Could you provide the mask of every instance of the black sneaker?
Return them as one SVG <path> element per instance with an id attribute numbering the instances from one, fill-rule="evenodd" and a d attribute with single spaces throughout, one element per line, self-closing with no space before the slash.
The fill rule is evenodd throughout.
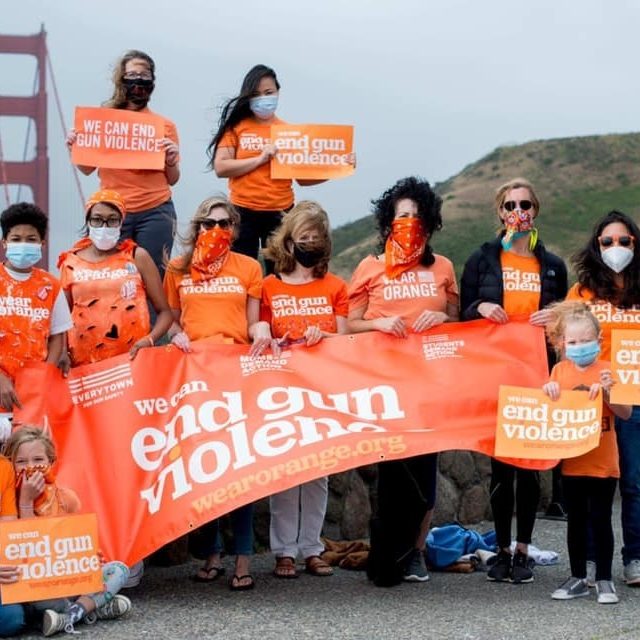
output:
<path id="1" fill-rule="evenodd" d="M 487 574 L 487 580 L 501 582 L 508 581 L 511 573 L 512 557 L 508 551 L 500 550 L 497 555 L 493 564 Z"/>
<path id="2" fill-rule="evenodd" d="M 513 557 L 513 563 L 511 569 L 510 581 L 515 584 L 524 583 L 529 583 L 534 581 L 533 571 L 530 566 L 529 556 L 517 550 Z"/>
<path id="3" fill-rule="evenodd" d="M 537 516 L 541 519 L 559 521 L 567 521 L 567 515 L 561 503 L 557 502 L 551 502 L 548 506 L 545 512 Z"/>

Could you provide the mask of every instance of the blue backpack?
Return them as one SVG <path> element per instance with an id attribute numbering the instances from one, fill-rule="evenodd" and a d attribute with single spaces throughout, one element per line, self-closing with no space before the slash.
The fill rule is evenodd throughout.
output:
<path id="1" fill-rule="evenodd" d="M 483 534 L 456 524 L 452 524 L 441 527 L 435 527 L 431 529 L 427 537 L 427 556 L 430 565 L 435 568 L 444 568 L 456 562 L 460 556 L 472 553 L 479 549 L 490 551 L 494 551 L 496 546 L 496 536 L 493 530 Z"/>

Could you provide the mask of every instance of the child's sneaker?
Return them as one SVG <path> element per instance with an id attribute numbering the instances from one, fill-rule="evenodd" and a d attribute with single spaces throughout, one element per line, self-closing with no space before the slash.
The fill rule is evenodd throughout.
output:
<path id="1" fill-rule="evenodd" d="M 588 560 L 586 564 L 586 576 L 587 584 L 589 588 L 594 588 L 596 585 L 596 564 L 594 561 Z"/>
<path id="2" fill-rule="evenodd" d="M 101 607 L 92 612 L 85 617 L 84 621 L 89 624 L 93 624 L 98 620 L 116 619 L 125 615 L 131 610 L 132 606 L 130 599 L 122 594 L 117 594 L 108 602 Z"/>
<path id="3" fill-rule="evenodd" d="M 572 576 L 565 581 L 562 585 L 551 594 L 552 599 L 565 600 L 572 599 L 589 595 L 589 588 L 587 585 L 586 579 L 577 578 Z"/>
<path id="4" fill-rule="evenodd" d="M 43 634 L 46 638 L 62 631 L 66 631 L 68 633 L 74 633 L 74 626 L 69 615 L 66 613 L 58 613 L 53 610 L 48 609 L 44 611 L 43 620 Z"/>
<path id="5" fill-rule="evenodd" d="M 404 573 L 403 578 L 404 581 L 413 582 L 427 582 L 430 578 L 425 562 L 423 553 L 419 549 L 414 549 L 411 554 Z"/>
<path id="6" fill-rule="evenodd" d="M 495 561 L 492 565 L 487 574 L 487 580 L 492 581 L 501 582 L 506 581 L 510 578 L 512 562 L 511 554 L 507 551 L 501 549 L 496 556 Z"/>
<path id="7" fill-rule="evenodd" d="M 513 557 L 513 561 L 510 578 L 511 582 L 515 584 L 524 583 L 530 583 L 534 581 L 534 577 L 532 569 L 531 569 L 528 555 L 517 550 Z"/>
<path id="8" fill-rule="evenodd" d="M 614 604 L 619 602 L 619 600 L 613 582 L 609 580 L 600 580 L 596 582 L 597 602 L 601 604 Z"/>

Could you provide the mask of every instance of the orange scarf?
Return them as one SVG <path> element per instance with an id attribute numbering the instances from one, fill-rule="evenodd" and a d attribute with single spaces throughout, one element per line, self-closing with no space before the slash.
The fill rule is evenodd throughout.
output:
<path id="1" fill-rule="evenodd" d="M 426 245 L 427 239 L 420 219 L 412 217 L 396 218 L 392 223 L 392 229 L 385 246 L 385 273 L 388 279 L 395 279 L 405 271 L 411 269 L 420 262 Z"/>
<path id="2" fill-rule="evenodd" d="M 27 467 L 20 472 L 16 480 L 16 492 L 18 496 L 23 480 L 32 476 L 36 471 L 40 471 L 44 475 L 45 485 L 42 493 L 35 499 L 33 504 L 35 516 L 58 516 L 77 512 L 80 508 L 80 503 L 78 498 L 74 492 L 68 489 L 58 487 L 55 483 L 56 476 L 50 464 L 41 464 Z"/>
<path id="3" fill-rule="evenodd" d="M 193 281 L 207 280 L 216 277 L 226 261 L 230 250 L 231 239 L 232 233 L 230 229 L 222 229 L 216 225 L 213 229 L 201 231 L 197 239 L 193 254 L 190 272 Z"/>

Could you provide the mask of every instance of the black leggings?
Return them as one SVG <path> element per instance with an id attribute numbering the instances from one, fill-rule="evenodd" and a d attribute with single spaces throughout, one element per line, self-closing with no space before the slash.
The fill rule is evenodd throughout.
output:
<path id="1" fill-rule="evenodd" d="M 617 479 L 579 476 L 562 476 L 565 501 L 568 518 L 567 533 L 567 543 L 572 576 L 579 578 L 586 578 L 588 528 L 591 527 L 595 550 L 596 580 L 611 580 L 611 568 L 614 549 L 614 540 L 612 524 L 612 508 Z"/>
<path id="2" fill-rule="evenodd" d="M 537 471 L 523 469 L 492 459 L 492 474 L 490 486 L 490 498 L 498 548 L 508 548 L 511 543 L 511 525 L 515 502 L 517 523 L 517 541 L 526 544 L 530 543 L 534 525 L 540 492 L 539 475 Z M 514 480 L 518 484 L 514 495 Z"/>
<path id="3" fill-rule="evenodd" d="M 240 228 L 232 247 L 233 251 L 258 259 L 260 248 L 264 249 L 270 235 L 280 226 L 284 211 L 258 211 L 236 206 L 241 218 Z M 267 275 L 273 272 L 273 262 L 269 260 L 265 260 L 265 271 Z"/>

